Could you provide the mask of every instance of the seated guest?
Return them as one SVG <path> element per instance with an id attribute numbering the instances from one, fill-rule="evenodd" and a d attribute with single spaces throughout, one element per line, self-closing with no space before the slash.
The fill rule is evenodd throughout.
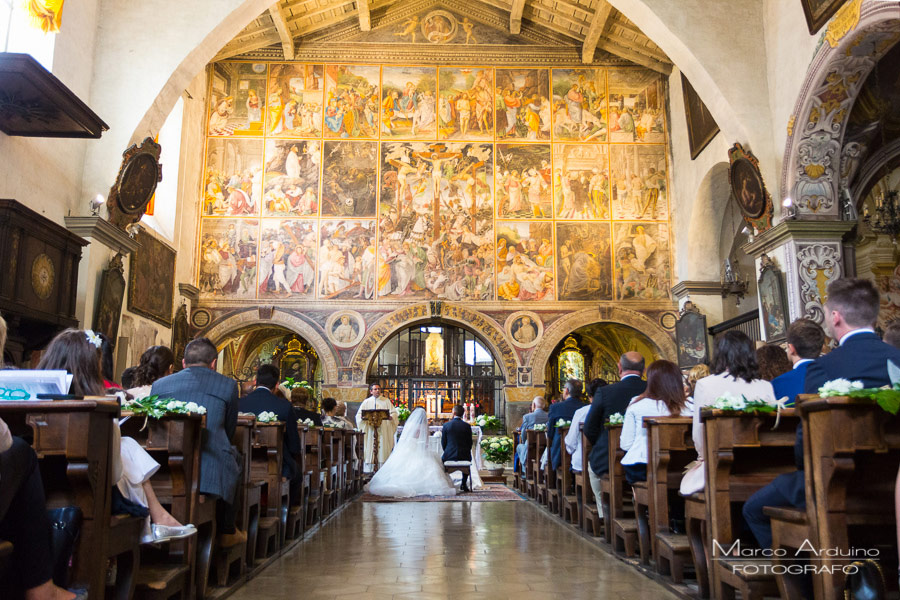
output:
<path id="1" fill-rule="evenodd" d="M 694 397 L 692 435 L 698 458 L 684 475 L 681 485 L 681 494 L 688 495 L 702 490 L 705 486 L 704 455 L 704 427 L 700 419 L 700 413 L 703 408 L 712 404 L 726 392 L 736 397 L 744 396 L 748 399 L 762 399 L 773 403 L 775 398 L 771 383 L 759 378 L 759 368 L 753 342 L 745 333 L 735 330 L 731 330 L 721 335 L 716 344 L 712 370 L 713 374 L 696 382 Z"/>
<path id="2" fill-rule="evenodd" d="M 787 329 L 787 355 L 793 364 L 792 369 L 772 380 L 772 384 L 776 399 L 789 398 L 785 406 L 794 406 L 796 396 L 803 392 L 807 366 L 820 355 L 825 339 L 825 333 L 817 323 L 809 319 L 803 318 L 794 321 Z"/>
<path id="3" fill-rule="evenodd" d="M 453 418 L 443 425 L 441 440 L 443 451 L 441 462 L 456 461 L 472 461 L 472 427 L 462 419 L 466 409 L 461 405 L 456 403 L 453 407 Z M 468 482 L 469 472 L 462 470 L 462 480 L 460 492 L 469 492 Z"/>
<path id="4" fill-rule="evenodd" d="M 586 404 L 577 410 L 573 416 L 571 426 L 564 440 L 565 445 L 567 450 L 571 456 L 571 471 L 579 473 L 583 470 L 582 457 L 582 430 L 581 426 L 585 420 L 591 408 L 591 404 Z M 605 386 L 607 382 L 600 378 L 595 378 L 588 387 L 588 397 L 592 398 L 598 388 Z"/>
<path id="5" fill-rule="evenodd" d="M 547 423 L 548 417 L 546 410 L 547 404 L 542 396 L 535 396 L 531 405 L 531 412 L 525 414 L 519 429 L 521 434 L 530 429 L 534 429 L 535 425 Z M 516 456 L 518 463 L 521 467 L 522 472 L 525 472 L 524 462 L 527 456 L 527 443 L 524 435 L 521 435 L 519 444 L 516 449 Z"/>
<path id="6" fill-rule="evenodd" d="M 321 418 L 324 427 L 331 427 L 344 429 L 353 428 L 348 426 L 348 422 L 339 418 L 337 415 L 338 402 L 333 398 L 329 397 L 323 399 L 321 404 L 322 408 L 322 414 Z"/>
<path id="7" fill-rule="evenodd" d="M 828 381 L 840 378 L 862 382 L 865 388 L 875 388 L 891 384 L 887 366 L 888 360 L 900 365 L 900 350 L 880 340 L 874 331 L 880 307 L 880 295 L 874 284 L 866 279 L 847 278 L 834 281 L 827 286 L 824 310 L 825 328 L 830 337 L 840 342 L 838 347 L 807 365 L 803 393 L 815 394 Z M 771 522 L 763 512 L 764 506 L 787 506 L 803 508 L 806 502 L 803 463 L 802 429 L 798 425 L 794 456 L 799 471 L 779 475 L 773 482 L 756 492 L 744 505 L 743 514 L 751 530 L 762 548 L 770 548 L 772 543 Z"/>
<path id="8" fill-rule="evenodd" d="M 699 364 L 691 368 L 687 375 L 686 382 L 687 405 L 693 408 L 693 398 L 697 381 L 710 375 L 709 367 L 705 364 Z"/>
<path id="9" fill-rule="evenodd" d="M 125 498 L 148 509 L 150 513 L 142 535 L 142 542 L 149 543 L 187 537 L 197 532 L 193 525 L 182 526 L 159 502 L 149 479 L 161 467 L 133 438 L 122 438 L 118 427 L 114 425 L 113 434 L 114 453 L 111 467 L 116 486 Z M 101 360 L 100 347 L 101 343 L 94 332 L 70 329 L 60 333 L 49 344 L 43 354 L 37 369 L 54 370 L 64 370 L 73 375 L 69 393 L 80 396 L 103 396 L 107 390 L 100 368 Z"/>
<path id="10" fill-rule="evenodd" d="M 548 425 L 547 430 L 550 462 L 551 468 L 555 470 L 561 465 L 562 455 L 562 436 L 556 433 L 556 423 L 561 419 L 571 421 L 576 411 L 583 406 L 582 397 L 582 382 L 577 379 L 570 379 L 566 382 L 563 392 L 563 401 L 551 406 L 548 415 Z"/>
<path id="11" fill-rule="evenodd" d="M 785 350 L 779 346 L 772 344 L 767 344 L 757 348 L 756 351 L 760 374 L 760 379 L 770 382 L 779 376 L 790 371 L 792 365 Z"/>
<path id="12" fill-rule="evenodd" d="M 354 429 L 357 427 L 346 417 L 347 407 L 346 403 L 342 401 L 337 401 L 335 416 L 336 419 L 344 423 L 344 429 Z"/>
<path id="13" fill-rule="evenodd" d="M 134 372 L 137 367 L 128 367 L 124 369 L 121 375 L 121 380 L 122 386 L 126 391 L 134 387 Z"/>
<path id="14" fill-rule="evenodd" d="M 237 492 L 241 474 L 240 464 L 237 451 L 230 442 L 237 425 L 238 403 L 238 388 L 235 381 L 215 371 L 218 353 L 214 344 L 208 338 L 196 338 L 187 344 L 184 351 L 183 370 L 155 381 L 152 385 L 151 394 L 197 404 L 206 408 L 205 434 L 202 439 L 199 492 L 217 498 L 216 514 L 218 531 L 221 535 L 219 542 L 220 546 L 232 546 L 246 541 L 246 533 L 237 530 L 235 525 Z"/>
<path id="15" fill-rule="evenodd" d="M 278 421 L 284 422 L 285 426 L 283 444 L 282 476 L 290 480 L 290 489 L 291 503 L 299 499 L 302 485 L 300 469 L 295 459 L 301 452 L 297 421 L 292 409 L 290 402 L 275 395 L 273 391 L 278 385 L 280 372 L 277 366 L 270 364 L 262 364 L 257 368 L 256 383 L 256 389 L 239 400 L 239 411 L 258 415 L 263 412 L 271 412 L 275 414 Z"/>
<path id="16" fill-rule="evenodd" d="M 602 476 L 608 472 L 608 431 L 604 425 L 614 413 L 625 413 L 630 400 L 646 391 L 646 383 L 642 378 L 644 367 L 644 358 L 639 352 L 631 351 L 621 355 L 617 365 L 620 381 L 604 387 L 599 387 L 595 392 L 591 407 L 585 420 L 583 431 L 592 445 L 589 461 L 588 474 L 600 516 L 603 517 L 601 499 L 600 481 Z"/>
<path id="17" fill-rule="evenodd" d="M 686 406 L 686 399 L 681 371 L 673 362 L 658 359 L 647 367 L 647 387 L 644 393 L 632 400 L 625 412 L 619 447 L 626 451 L 621 463 L 625 471 L 626 480 L 631 484 L 647 480 L 648 442 L 646 428 L 642 425 L 645 417 L 691 416 Z"/>
<path id="18" fill-rule="evenodd" d="M 305 388 L 294 388 L 290 390 L 290 398 L 294 413 L 298 422 L 302 422 L 308 419 L 317 427 L 322 427 L 323 425 L 321 418 L 317 412 L 308 408 L 308 404 L 310 400 L 310 394 Z"/>
<path id="19" fill-rule="evenodd" d="M 896 348 L 900 348 L 900 319 L 896 319 L 887 325 L 884 332 L 883 341 L 888 344 Z"/>
<path id="20" fill-rule="evenodd" d="M 171 350 L 167 346 L 157 345 L 147 349 L 142 355 L 138 366 L 132 368 L 130 375 L 131 383 L 126 389 L 128 393 L 135 400 L 140 400 L 150 395 L 152 385 L 157 379 L 173 374 L 175 357 Z M 125 384 L 125 372 L 123 372 L 123 387 Z"/>

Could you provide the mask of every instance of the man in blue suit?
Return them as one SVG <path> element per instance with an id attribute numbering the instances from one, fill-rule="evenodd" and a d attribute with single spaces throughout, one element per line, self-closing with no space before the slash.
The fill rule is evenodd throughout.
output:
<path id="1" fill-rule="evenodd" d="M 887 366 L 889 360 L 900 366 L 900 350 L 881 341 L 873 329 L 879 313 L 881 295 L 871 280 L 848 278 L 834 281 L 828 286 L 825 307 L 825 326 L 831 337 L 839 342 L 839 346 L 827 354 L 808 364 L 803 393 L 816 393 L 826 382 L 840 378 L 862 382 L 865 388 L 875 388 L 891 384 Z M 745 503 L 743 514 L 761 547 L 770 548 L 772 544 L 771 522 L 763 512 L 763 506 L 787 506 L 803 508 L 806 504 L 803 469 L 802 431 L 799 427 L 795 448 L 795 458 L 798 462 L 798 471 L 778 476 L 772 483 L 759 490 Z"/>
<path id="2" fill-rule="evenodd" d="M 569 379 L 565 385 L 563 393 L 563 401 L 551 406 L 549 410 L 547 431 L 551 465 L 554 470 L 560 466 L 561 458 L 562 436 L 556 433 L 556 423 L 561 419 L 571 421 L 576 411 L 583 406 L 582 397 L 582 381 L 575 379 Z"/>
<path id="3" fill-rule="evenodd" d="M 802 318 L 793 322 L 789 327 L 787 333 L 787 354 L 793 365 L 793 369 L 777 377 L 771 382 L 774 390 L 776 399 L 788 398 L 787 406 L 794 406 L 796 396 L 804 391 L 807 366 L 821 354 L 821 350 L 825 340 L 825 333 L 818 324 L 810 319 Z"/>

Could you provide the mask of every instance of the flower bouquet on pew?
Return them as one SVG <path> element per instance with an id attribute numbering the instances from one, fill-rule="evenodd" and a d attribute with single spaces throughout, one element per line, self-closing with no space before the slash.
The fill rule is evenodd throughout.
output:
<path id="1" fill-rule="evenodd" d="M 306 426 L 310 429 L 314 429 L 316 427 L 314 422 L 311 419 L 307 418 L 301 421 L 300 422 L 300 423 Z"/>
<path id="2" fill-rule="evenodd" d="M 566 427 L 570 427 L 572 423 L 572 421 L 561 418 L 559 419 L 558 419 L 555 425 L 556 428 Z"/>
<path id="3" fill-rule="evenodd" d="M 129 410 L 136 416 L 143 416 L 158 419 L 171 414 L 197 414 L 202 415 L 207 413 L 206 408 L 194 402 L 187 402 L 176 400 L 169 398 L 161 398 L 157 395 L 152 395 L 132 402 L 125 407 Z"/>
<path id="4" fill-rule="evenodd" d="M 274 412 L 270 411 L 263 411 L 257 415 L 257 422 L 262 423 L 273 423 L 278 422 L 278 417 Z"/>
<path id="5" fill-rule="evenodd" d="M 777 412 L 779 408 L 779 403 L 771 403 L 764 399 L 760 398 L 748 398 L 744 395 L 736 396 L 728 392 L 726 392 L 717 398 L 709 407 L 713 409 L 729 412 L 760 413 L 760 414 Z"/>
<path id="6" fill-rule="evenodd" d="M 532 428 L 537 432 L 545 432 L 547 429 L 547 425 L 545 424 L 537 424 Z"/>
<path id="7" fill-rule="evenodd" d="M 608 425 L 620 425 L 624 424 L 624 415 L 618 412 L 611 415 L 610 416 L 607 422 Z"/>
<path id="8" fill-rule="evenodd" d="M 873 400 L 884 410 L 892 415 L 896 415 L 900 409 L 900 368 L 896 364 L 889 360 L 887 366 L 892 385 L 879 388 L 865 388 L 862 381 L 850 381 L 846 379 L 837 379 L 826 382 L 818 391 L 820 397 L 847 396 L 853 398 L 861 398 Z"/>

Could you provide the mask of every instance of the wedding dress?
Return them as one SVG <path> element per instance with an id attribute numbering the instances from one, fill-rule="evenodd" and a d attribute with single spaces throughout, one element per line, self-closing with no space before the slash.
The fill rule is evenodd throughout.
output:
<path id="1" fill-rule="evenodd" d="M 429 431 L 426 412 L 421 408 L 417 408 L 411 414 L 404 425 L 400 438 L 387 460 L 375 474 L 366 488 L 373 495 L 402 498 L 420 496 L 456 495 L 457 491 L 451 480 L 445 472 L 441 459 L 428 448 Z"/>

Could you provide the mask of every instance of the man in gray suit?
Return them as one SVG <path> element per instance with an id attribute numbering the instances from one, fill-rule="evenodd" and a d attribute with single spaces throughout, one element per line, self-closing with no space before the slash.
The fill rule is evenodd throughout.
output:
<path id="1" fill-rule="evenodd" d="M 188 402 L 194 402 L 206 408 L 206 426 L 202 438 L 199 492 L 217 498 L 216 510 L 218 531 L 222 536 L 219 543 L 223 546 L 230 546 L 246 540 L 246 534 L 235 529 L 236 494 L 240 478 L 240 469 L 237 450 L 230 443 L 237 424 L 239 392 L 235 381 L 215 371 L 218 353 L 214 344 L 208 338 L 197 338 L 186 345 L 184 353 L 183 370 L 158 380 L 152 386 L 151 395 Z"/>
<path id="2" fill-rule="evenodd" d="M 522 472 L 525 472 L 525 461 L 527 457 L 527 443 L 525 440 L 525 431 L 529 429 L 533 429 L 535 425 L 548 423 L 547 403 L 542 396 L 536 396 L 532 403 L 532 411 L 524 415 L 522 423 L 519 429 L 520 433 L 520 442 L 517 446 L 516 451 L 518 462 Z"/>

